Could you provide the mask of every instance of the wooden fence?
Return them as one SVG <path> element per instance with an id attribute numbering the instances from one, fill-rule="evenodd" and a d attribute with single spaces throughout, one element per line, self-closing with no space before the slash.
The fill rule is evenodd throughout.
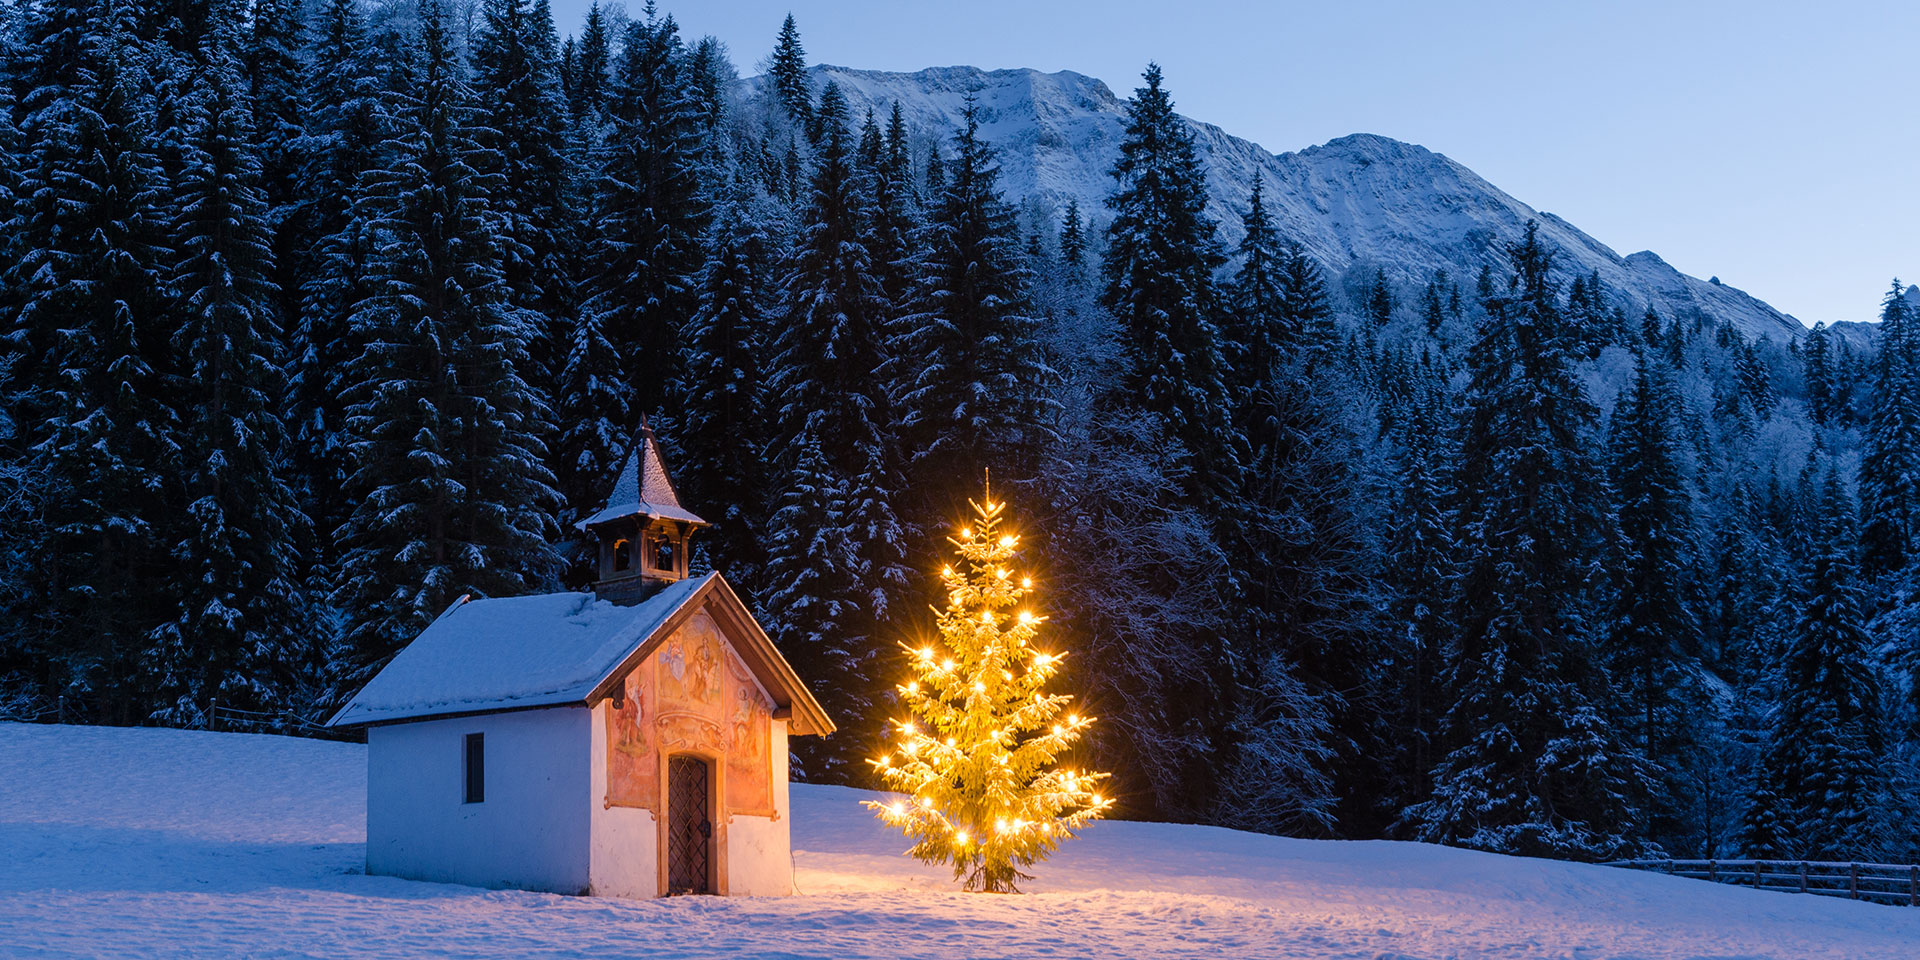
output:
<path id="1" fill-rule="evenodd" d="M 1920 865 L 1906 865 L 1842 862 L 1764 860 L 1625 860 L 1611 862 L 1605 865 L 1665 873 L 1670 875 L 1747 886 L 1759 889 L 1849 898 L 1887 904 L 1920 907 Z"/>

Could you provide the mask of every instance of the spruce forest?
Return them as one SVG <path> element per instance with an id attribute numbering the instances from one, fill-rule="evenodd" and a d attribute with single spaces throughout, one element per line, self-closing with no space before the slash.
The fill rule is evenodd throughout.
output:
<path id="1" fill-rule="evenodd" d="M 933 633 L 947 539 L 986 479 L 1012 507 L 1065 658 L 1058 683 L 1095 717 L 1086 763 L 1111 772 L 1115 816 L 1210 823 L 1302 836 L 1412 839 L 1576 860 L 1651 855 L 1914 861 L 1920 852 L 1920 304 L 1894 282 L 1874 338 L 1753 338 L 1697 315 L 1661 315 L 1572 270 L 1537 231 L 1489 244 L 1478 277 L 1330 273 L 1278 227 L 1257 188 L 1226 243 L 1205 205 L 1206 172 L 1158 67 L 1145 66 L 1103 209 L 1008 199 L 981 129 L 913 130 L 897 108 L 855 114 L 842 90 L 810 69 L 792 17 L 741 63 L 719 41 L 684 36 L 668 11 L 595 6 L 584 23 L 556 25 L 545 0 L 6 0 L 0 8 L 0 507 L 0 718 L 307 733 L 456 599 L 582 587 L 592 577 L 574 523 L 600 506 L 644 418 L 663 441 L 683 500 L 714 524 L 694 539 L 694 564 L 733 583 L 842 729 L 795 745 L 797 777 L 877 787 L 868 765 L 910 666 L 901 645 Z"/>

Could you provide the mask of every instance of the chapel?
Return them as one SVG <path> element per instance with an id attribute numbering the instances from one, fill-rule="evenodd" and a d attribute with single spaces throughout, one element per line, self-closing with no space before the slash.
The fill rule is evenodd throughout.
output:
<path id="1" fill-rule="evenodd" d="M 720 573 L 691 574 L 688 541 L 706 523 L 679 502 L 652 431 L 643 426 L 603 508 L 578 524 L 597 549 L 597 578 L 588 591 L 462 600 L 453 604 L 371 679 L 328 723 L 335 728 L 365 728 L 368 750 L 367 873 L 480 886 L 634 898 L 681 894 L 784 895 L 792 892 L 788 737 L 830 735 L 835 726 Z"/>

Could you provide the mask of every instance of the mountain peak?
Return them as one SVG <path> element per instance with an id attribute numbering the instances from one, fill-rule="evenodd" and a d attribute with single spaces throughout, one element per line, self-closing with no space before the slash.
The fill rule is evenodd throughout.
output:
<path id="1" fill-rule="evenodd" d="M 1596 273 L 1630 314 L 1651 305 L 1665 315 L 1686 315 L 1732 324 L 1750 337 L 1794 338 L 1805 331 L 1799 322 L 1744 292 L 1684 275 L 1650 252 L 1624 258 L 1571 223 L 1522 203 L 1440 152 L 1378 134 L 1357 133 L 1280 155 L 1210 124 L 1187 120 L 1209 174 L 1209 213 L 1220 225 L 1222 240 L 1235 244 L 1254 181 L 1265 179 L 1269 209 L 1283 233 L 1301 243 L 1337 281 L 1352 269 L 1379 270 L 1403 285 L 1420 285 L 1442 268 L 1456 277 L 1472 277 L 1503 244 L 1519 239 L 1528 220 L 1539 221 L 1542 238 L 1555 247 L 1563 275 Z M 923 145 L 957 131 L 968 95 L 978 101 L 982 136 L 996 148 L 1008 199 L 1060 210 L 1072 198 L 1090 215 L 1102 219 L 1125 126 L 1125 103 L 1102 81 L 1076 72 L 948 66 L 903 73 L 818 65 L 811 69 L 817 85 L 832 77 L 847 96 L 857 118 L 870 106 L 883 117 L 895 101 Z M 764 79 L 745 80 L 749 97 L 758 93 Z"/>

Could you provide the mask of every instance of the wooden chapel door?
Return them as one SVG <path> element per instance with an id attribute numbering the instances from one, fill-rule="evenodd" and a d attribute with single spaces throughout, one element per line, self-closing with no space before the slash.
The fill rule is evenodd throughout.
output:
<path id="1" fill-rule="evenodd" d="M 709 763 L 701 757 L 677 755 L 668 759 L 667 822 L 667 891 L 669 895 L 712 893 L 712 845 L 713 825 L 710 818 L 712 806 L 712 777 Z"/>

